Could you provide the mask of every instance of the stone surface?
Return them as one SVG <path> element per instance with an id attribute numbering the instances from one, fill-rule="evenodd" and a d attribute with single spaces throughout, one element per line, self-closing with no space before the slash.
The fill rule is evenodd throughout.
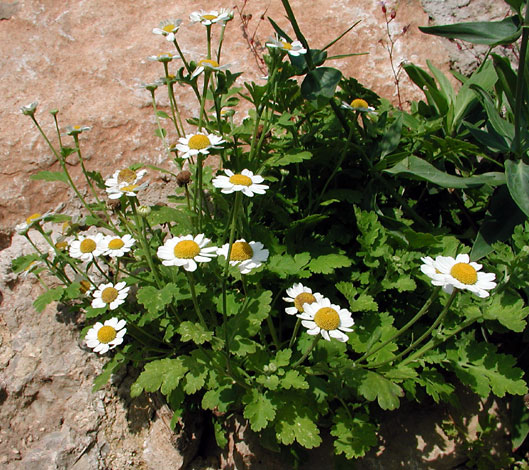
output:
<path id="1" fill-rule="evenodd" d="M 162 0 L 147 0 L 103 2 L 96 0 L 19 0 L 15 2 L 0 2 L 0 84 L 3 99 L 0 105 L 0 183 L 3 190 L 0 197 L 0 462 L 5 470 L 118 470 L 177 469 L 196 452 L 199 431 L 190 423 L 185 434 L 172 435 L 167 431 L 168 413 L 152 396 L 131 400 L 127 391 L 135 371 L 127 371 L 113 380 L 113 384 L 96 393 L 91 392 L 92 382 L 106 360 L 85 349 L 78 337 L 83 320 L 51 305 L 43 313 L 36 313 L 31 303 L 43 290 L 35 280 L 14 275 L 9 268 L 11 259 L 32 250 L 12 227 L 33 212 L 51 210 L 77 214 L 80 206 L 60 184 L 29 180 L 29 176 L 40 170 L 58 171 L 57 162 L 27 117 L 21 115 L 18 108 L 38 99 L 38 118 L 55 143 L 52 120 L 47 111 L 58 107 L 61 128 L 74 123 L 93 127 L 79 138 L 88 167 L 109 176 L 117 166 L 140 162 L 172 167 L 153 132 L 155 123 L 150 108 L 149 94 L 138 85 L 161 76 L 160 65 L 145 58 L 168 49 L 168 43 L 150 32 L 163 18 L 180 17 L 185 19 L 178 37 L 189 58 L 200 58 L 204 51 L 204 29 L 198 25 L 190 26 L 186 16 L 195 9 L 219 6 L 190 1 L 170 4 Z M 388 52 L 389 37 L 378 0 L 292 0 L 292 6 L 312 47 L 321 47 L 354 22 L 361 20 L 351 33 L 329 51 L 333 54 L 366 52 L 370 54 L 336 60 L 332 64 L 396 104 L 398 100 Z M 223 48 L 225 60 L 236 71 L 244 71 L 243 80 L 261 80 L 258 55 L 272 28 L 260 15 L 271 16 L 290 33 L 279 0 L 266 2 L 235 0 L 229 5 L 237 8 Z M 401 0 L 389 31 L 394 42 L 393 65 L 397 67 L 405 59 L 424 67 L 427 58 L 446 71 L 449 61 L 449 42 L 420 34 L 416 27 L 429 22 L 418 0 Z M 259 441 L 240 423 L 235 423 L 227 451 L 194 463 L 192 468 L 271 469 L 287 468 L 280 458 L 259 448 Z M 387 448 L 376 459 L 380 469 L 402 468 L 396 462 L 398 451 L 408 450 L 407 468 L 419 468 L 421 455 L 445 438 L 432 428 L 433 434 L 419 433 L 396 412 L 388 422 L 386 443 L 395 430 L 406 430 L 408 439 Z M 164 199 L 164 192 L 171 189 L 153 173 L 149 175 L 151 185 L 145 200 L 152 204 Z M 420 96 L 420 92 L 401 75 L 400 91 L 403 104 Z M 184 116 L 192 116 L 198 108 L 184 91 L 177 97 Z M 313 460 L 319 468 L 324 468 L 326 447 Z M 459 4 L 446 3 L 442 13 L 459 11 Z M 71 172 L 77 180 L 81 171 L 72 158 Z M 496 3 L 492 1 L 473 0 L 470 7 Z M 257 54 L 253 53 L 246 38 L 253 38 Z M 445 23 L 432 11 L 435 23 Z M 398 3 L 387 2 L 389 12 Z"/>

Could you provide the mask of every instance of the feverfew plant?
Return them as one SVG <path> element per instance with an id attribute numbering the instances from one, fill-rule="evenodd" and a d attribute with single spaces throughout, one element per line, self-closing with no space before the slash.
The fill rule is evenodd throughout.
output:
<path id="1" fill-rule="evenodd" d="M 333 59 L 326 51 L 350 29 L 320 49 L 309 48 L 287 0 L 282 0 L 296 39 L 271 21 L 277 37 L 266 42 L 267 83 L 240 82 L 240 75 L 220 63 L 224 34 L 234 12 L 226 9 L 191 12 L 191 26 L 180 19 L 163 20 L 151 31 L 176 49 L 151 56 L 161 65 L 162 77 L 147 85 L 157 122 L 156 134 L 168 157 L 163 172 L 171 176 L 174 195 L 156 205 L 145 205 L 144 195 L 157 168 L 140 162 L 105 176 L 85 166 L 78 137 L 88 126 L 68 126 L 63 136 L 55 110 L 51 113 L 57 130 L 56 143 L 40 127 L 36 102 L 22 108 L 48 144 L 62 171 L 38 173 L 35 178 L 69 184 L 85 209 L 82 218 L 50 213 L 32 215 L 15 227 L 36 250 L 13 261 L 13 271 L 36 277 L 46 289 L 34 302 L 37 312 L 53 301 L 66 302 L 87 318 L 82 334 L 87 348 L 110 357 L 93 388 L 102 388 L 113 373 L 130 363 L 142 371 L 131 387 L 131 396 L 160 391 L 174 412 L 173 426 L 187 408 L 198 402 L 213 424 L 219 446 L 227 444 L 222 416 L 237 413 L 270 445 L 318 447 L 325 432 L 333 436 L 336 458 L 354 459 L 378 444 L 378 409 L 395 410 L 403 400 L 455 401 L 456 388 L 463 386 L 481 396 L 524 395 L 528 389 L 513 355 L 526 325 L 528 224 L 516 213 L 507 231 L 491 224 L 497 198 L 525 213 L 526 206 L 516 187 L 518 180 L 506 179 L 495 147 L 485 147 L 481 129 L 489 124 L 462 107 L 459 124 L 441 127 L 442 110 L 459 102 L 453 100 L 439 106 L 439 94 L 428 94 L 429 105 L 413 103 L 410 113 L 396 108 L 326 63 Z M 205 27 L 203 55 L 186 58 L 179 43 L 179 32 L 186 27 Z M 191 88 L 199 105 L 197 116 L 184 116 L 179 112 L 176 84 Z M 89 192 L 75 186 L 65 159 L 76 153 Z M 490 112 L 476 85 L 463 99 Z M 247 117 L 238 123 L 233 115 L 241 98 L 252 106 Z M 40 236 L 50 245 L 50 252 L 40 250 L 33 237 Z M 163 111 L 156 97 L 167 92 L 169 106 Z M 412 68 L 409 75 L 433 84 Z M 209 162 L 221 167 L 213 175 Z"/>

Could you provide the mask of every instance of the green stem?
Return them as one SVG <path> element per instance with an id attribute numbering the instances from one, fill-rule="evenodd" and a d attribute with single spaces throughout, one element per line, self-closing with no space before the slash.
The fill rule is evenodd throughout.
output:
<path id="1" fill-rule="evenodd" d="M 266 318 L 267 324 L 269 328 L 274 344 L 279 351 L 280 348 L 280 344 L 276 330 L 269 312 Z"/>
<path id="2" fill-rule="evenodd" d="M 74 133 L 73 136 L 76 147 L 77 153 L 81 166 L 83 173 L 91 191 L 96 201 L 100 204 L 101 202 L 97 195 L 97 194 L 84 164 L 84 160 L 82 156 L 80 147 L 79 142 L 78 135 Z"/>
<path id="3" fill-rule="evenodd" d="M 150 248 L 147 240 L 144 234 L 143 225 L 143 219 L 137 215 L 136 204 L 134 198 L 129 198 L 130 205 L 131 207 L 136 225 L 139 229 L 137 232 L 139 236 L 139 240 L 143 250 L 146 259 L 150 269 L 155 279 L 156 283 L 159 288 L 163 288 L 164 286 L 161 280 L 157 269 L 152 258 Z"/>
<path id="4" fill-rule="evenodd" d="M 315 336 L 313 341 L 306 352 L 305 353 L 297 362 L 292 365 L 292 368 L 295 368 L 304 362 L 312 351 L 318 341 L 320 337 L 319 333 L 318 335 Z"/>
<path id="5" fill-rule="evenodd" d="M 403 366 L 418 359 L 422 356 L 427 352 L 445 342 L 465 329 L 470 326 L 478 320 L 478 318 L 473 318 L 465 321 L 455 330 L 445 337 L 444 338 L 434 339 L 431 340 L 401 362 L 400 365 Z"/>
<path id="6" fill-rule="evenodd" d="M 172 119 L 175 129 L 180 138 L 183 134 L 183 124 L 182 126 L 178 107 L 175 99 L 170 76 L 169 78 L 168 63 L 166 62 L 163 63 L 168 93 L 169 100 L 171 109 Z M 181 132 L 178 122 L 180 122 L 182 128 Z M 178 120 L 176 119 L 178 115 Z"/>
<path id="7" fill-rule="evenodd" d="M 404 333 L 420 319 L 426 313 L 433 302 L 438 296 L 441 287 L 436 287 L 432 292 L 430 296 L 426 301 L 422 307 L 413 318 L 408 321 L 405 325 L 396 332 L 388 339 L 374 349 L 375 350 L 367 351 L 356 363 L 358 364 L 363 362 L 399 337 Z"/>
<path id="8" fill-rule="evenodd" d="M 524 75 L 526 63 L 527 48 L 529 36 L 529 4 L 526 6 L 524 22 L 522 26 L 522 36 L 519 62 L 517 76 L 516 87 L 514 121 L 514 129 L 515 131 L 513 143 L 513 152 L 518 159 L 522 159 L 521 142 L 521 114 L 522 110 L 524 93 L 527 88 L 524 82 Z"/>
<path id="9" fill-rule="evenodd" d="M 175 38 L 173 42 L 179 54 L 180 58 L 181 58 L 188 73 L 190 73 L 190 68 L 188 62 L 187 62 L 183 53 L 176 39 Z"/>
<path id="10" fill-rule="evenodd" d="M 159 134 L 161 138 L 168 157 L 171 155 L 171 152 L 164 135 L 164 130 L 162 127 L 158 114 L 157 106 L 155 96 L 155 92 L 154 90 L 150 90 L 152 100 L 152 104 L 155 117 L 158 129 Z"/>
<path id="11" fill-rule="evenodd" d="M 235 234 L 237 217 L 241 201 L 241 193 L 239 190 L 235 195 L 235 200 L 230 223 L 230 232 L 228 246 L 228 250 L 222 276 L 222 295 L 223 317 L 223 325 L 224 337 L 228 364 L 229 366 L 229 343 L 227 309 L 227 282 L 231 252 L 232 246 L 235 238 Z"/>
<path id="12" fill-rule="evenodd" d="M 207 59 L 210 60 L 211 58 L 211 25 L 206 25 L 207 39 Z"/>
<path id="13" fill-rule="evenodd" d="M 371 365 L 372 368 L 377 368 L 388 363 L 397 361 L 414 349 L 418 345 L 423 342 L 442 321 L 448 311 L 456 296 L 459 291 L 455 287 L 450 297 L 442 311 L 439 315 L 434 323 L 416 340 L 411 343 L 404 351 L 400 353 L 396 356 L 383 362 Z"/>
<path id="14" fill-rule="evenodd" d="M 292 349 L 293 345 L 298 333 L 301 323 L 301 319 L 299 318 L 298 317 L 289 343 L 289 349 Z"/>
<path id="15" fill-rule="evenodd" d="M 224 34 L 226 26 L 226 22 L 223 22 L 221 29 L 219 41 L 219 44 L 217 52 L 217 63 L 220 63 L 221 50 L 222 48 L 224 38 Z"/>
<path id="16" fill-rule="evenodd" d="M 206 116 L 205 120 L 208 121 L 207 117 L 207 113 L 205 111 L 205 104 L 208 84 L 211 71 L 204 67 L 204 76 L 203 91 L 200 102 L 200 109 L 199 122 L 198 127 L 200 132 L 202 129 L 204 117 Z"/>
<path id="17" fill-rule="evenodd" d="M 197 315 L 202 326 L 207 330 L 207 325 L 201 312 L 198 302 L 196 293 L 195 284 L 193 277 L 191 273 L 187 271 L 185 271 L 187 276 L 192 298 L 193 304 Z"/>
<path id="18" fill-rule="evenodd" d="M 32 115 L 31 118 L 42 136 L 57 159 L 58 160 L 71 188 L 72 188 L 76 195 L 83 205 L 90 213 L 95 219 L 100 220 L 100 218 L 94 213 L 78 190 L 73 181 L 66 167 L 66 165 L 62 155 L 59 154 L 49 140 L 44 132 L 41 127 Z M 104 225 L 108 228 L 110 228 L 105 223 Z"/>

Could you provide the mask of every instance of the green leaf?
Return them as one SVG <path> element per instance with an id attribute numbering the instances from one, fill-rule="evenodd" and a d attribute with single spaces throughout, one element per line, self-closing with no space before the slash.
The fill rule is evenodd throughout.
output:
<path id="1" fill-rule="evenodd" d="M 507 186 L 513 199 L 526 216 L 529 217 L 529 165 L 526 165 L 521 159 L 517 162 L 510 160 L 504 161 L 507 184 Z"/>
<path id="2" fill-rule="evenodd" d="M 293 163 L 300 163 L 304 161 L 312 158 L 312 153 L 308 151 L 300 151 L 296 149 L 292 149 L 284 153 L 278 154 L 280 155 L 275 155 L 265 161 L 264 164 L 265 165 L 273 167 L 280 166 L 285 166 L 289 165 Z"/>
<path id="3" fill-rule="evenodd" d="M 489 320 L 495 320 L 497 321 L 510 330 L 520 333 L 524 331 L 526 324 L 525 318 L 529 315 L 529 307 L 524 307 L 524 302 L 516 295 L 508 291 L 504 291 L 492 295 L 492 303 L 483 309 L 483 318 Z"/>
<path id="4" fill-rule="evenodd" d="M 311 417 L 315 413 L 303 406 L 296 406 L 292 403 L 287 402 L 280 410 L 278 410 L 275 428 L 278 441 L 285 445 L 291 445 L 295 440 L 302 446 L 309 449 L 317 447 L 321 444 L 322 440 L 320 436 L 318 426 Z"/>
<path id="5" fill-rule="evenodd" d="M 389 128 L 385 129 L 382 139 L 379 143 L 377 147 L 377 153 L 379 153 L 381 159 L 393 152 L 398 146 L 400 142 L 401 138 L 403 121 L 403 115 L 401 112 Z"/>
<path id="6" fill-rule="evenodd" d="M 454 391 L 454 386 L 446 382 L 446 380 L 439 372 L 434 369 L 424 369 L 416 380 L 420 385 L 425 387 L 426 393 L 431 396 L 436 403 L 440 403 L 440 400 L 449 401 L 449 397 Z"/>
<path id="7" fill-rule="evenodd" d="M 185 382 L 183 388 L 187 394 L 194 394 L 204 386 L 209 370 L 208 364 L 204 360 L 199 350 L 194 350 L 190 356 L 183 356 L 182 361 L 184 365 L 188 370 L 185 376 Z"/>
<path id="8" fill-rule="evenodd" d="M 56 287 L 45 292 L 39 295 L 33 303 L 35 310 L 40 313 L 44 310 L 47 305 L 54 301 L 58 301 L 62 298 L 65 288 L 61 287 Z"/>
<path id="9" fill-rule="evenodd" d="M 57 181 L 63 182 L 64 183 L 68 183 L 68 181 L 67 176 L 63 172 L 41 171 L 39 173 L 32 175 L 30 175 L 30 179 L 33 180 Z"/>
<path id="10" fill-rule="evenodd" d="M 314 273 L 325 274 L 329 274 L 333 273 L 335 269 L 351 266 L 352 260 L 345 255 L 341 254 L 329 254 L 325 255 L 322 255 L 312 259 L 308 266 L 309 270 Z"/>
<path id="11" fill-rule="evenodd" d="M 182 342 L 193 341 L 195 344 L 200 345 L 206 342 L 210 342 L 213 337 L 214 333 L 212 331 L 208 331 L 199 323 L 195 323 L 188 321 L 183 321 L 178 327 L 176 331 L 181 335 Z"/>
<path id="12" fill-rule="evenodd" d="M 208 390 L 204 395 L 202 399 L 202 408 L 204 409 L 217 410 L 222 413 L 227 412 L 231 404 L 238 402 L 240 399 L 239 391 L 234 388 L 233 384 L 229 384 L 227 385 L 219 386 L 211 390 Z"/>
<path id="13" fill-rule="evenodd" d="M 468 386 L 476 393 L 482 397 L 487 397 L 491 391 L 498 397 L 503 397 L 507 393 L 515 395 L 523 395 L 527 393 L 527 386 L 523 378 L 523 371 L 515 366 L 515 358 L 510 355 L 497 353 L 497 347 L 490 343 L 479 343 L 473 340 L 466 334 L 457 342 L 457 348 L 447 350 L 447 357 L 450 361 L 451 366 L 461 382 Z"/>
<path id="14" fill-rule="evenodd" d="M 297 370 L 288 370 L 285 374 L 281 380 L 281 384 L 283 388 L 288 390 L 292 388 L 292 389 L 296 389 L 305 390 L 309 388 L 309 385 Z"/>
<path id="15" fill-rule="evenodd" d="M 130 393 L 133 398 L 139 396 L 143 391 L 148 392 L 154 392 L 161 390 L 163 394 L 167 395 L 177 388 L 180 381 L 184 376 L 188 369 L 183 363 L 181 358 L 172 359 L 167 358 L 153 361 L 146 364 L 143 371 L 132 385 Z"/>
<path id="16" fill-rule="evenodd" d="M 344 454 L 347 459 L 363 457 L 370 448 L 377 444 L 377 440 L 376 426 L 371 423 L 369 417 L 363 413 L 354 413 L 354 417 L 344 409 L 340 408 L 333 417 L 333 424 L 330 433 L 335 438 L 334 443 L 335 452 L 337 455 Z"/>
<path id="17" fill-rule="evenodd" d="M 375 372 L 367 370 L 363 378 L 361 384 L 358 389 L 358 392 L 365 398 L 370 401 L 374 401 L 376 399 L 380 407 L 385 410 L 393 410 L 399 407 L 400 403 L 399 397 L 403 397 L 404 393 L 401 387 Z"/>
<path id="18" fill-rule="evenodd" d="M 157 111 L 156 114 L 157 116 L 165 119 L 169 119 L 169 115 L 165 112 L 161 110 Z"/>
<path id="19" fill-rule="evenodd" d="M 173 291 L 178 287 L 174 284 L 170 283 L 170 284 L 165 285 L 163 289 L 159 289 L 151 286 L 146 286 L 142 287 L 138 290 L 137 297 L 138 302 L 144 306 L 150 314 L 155 314 L 164 310 L 166 306 L 172 302 L 173 298 Z"/>
<path id="20" fill-rule="evenodd" d="M 342 73 L 336 69 L 328 67 L 319 67 L 309 72 L 305 77 L 301 85 L 301 92 L 303 97 L 309 101 L 316 108 L 320 108 L 324 106 L 334 97 L 338 83 L 342 77 Z"/>
<path id="21" fill-rule="evenodd" d="M 274 419 L 276 414 L 276 407 L 268 397 L 267 398 L 266 392 L 263 393 L 254 388 L 252 388 L 246 392 L 242 399 L 243 404 L 245 405 L 243 414 L 245 418 L 249 420 L 251 429 L 256 432 L 260 431 L 268 425 L 268 423 Z"/>
<path id="22" fill-rule="evenodd" d="M 101 388 L 107 384 L 112 374 L 116 372 L 127 360 L 126 356 L 121 352 L 117 352 L 105 365 L 101 374 L 96 377 L 94 381 L 92 389 L 92 393 L 98 392 Z"/>
<path id="23" fill-rule="evenodd" d="M 505 174 L 498 172 L 492 172 L 466 177 L 461 177 L 449 174 L 441 171 L 426 161 L 414 156 L 411 156 L 404 159 L 393 167 L 384 171 L 391 174 L 400 175 L 410 175 L 421 180 L 425 180 L 445 188 L 468 188 L 486 185 L 495 186 L 505 184 Z"/>
<path id="24" fill-rule="evenodd" d="M 486 216 L 480 228 L 472 249 L 470 256 L 472 260 L 476 261 L 485 256 L 493 251 L 493 244 L 499 241 L 505 241 L 510 238 L 516 226 L 524 222 L 525 218 L 523 213 L 514 202 L 506 186 L 497 187 L 489 202 L 489 212 Z"/>
<path id="25" fill-rule="evenodd" d="M 496 108 L 495 104 L 487 91 L 476 85 L 471 87 L 477 94 L 477 96 L 484 108 L 487 114 L 488 120 L 487 125 L 490 125 L 496 132 L 498 134 L 511 144 L 514 137 L 514 125 L 501 116 Z"/>
<path id="26" fill-rule="evenodd" d="M 483 44 L 491 46 L 510 44 L 516 41 L 521 36 L 521 30 L 519 17 L 515 15 L 500 21 L 478 22 L 469 22 L 426 27 L 418 27 L 422 32 L 452 39 L 459 39 L 476 44 Z"/>
<path id="27" fill-rule="evenodd" d="M 269 271 L 277 274 L 282 280 L 290 276 L 295 276 L 299 278 L 303 278 L 311 275 L 306 268 L 310 259 L 310 254 L 306 252 L 303 253 L 299 253 L 293 256 L 285 254 L 279 254 L 271 256 L 267 265 Z"/>
<path id="28" fill-rule="evenodd" d="M 40 260 L 40 256 L 36 253 L 32 253 L 32 254 L 20 256 L 15 258 L 11 261 L 11 269 L 14 273 L 18 273 L 24 271 L 30 267 L 34 262 Z"/>
<path id="29" fill-rule="evenodd" d="M 166 137 L 167 133 L 166 129 L 162 128 L 157 128 L 154 133 L 157 137 L 164 138 Z"/>

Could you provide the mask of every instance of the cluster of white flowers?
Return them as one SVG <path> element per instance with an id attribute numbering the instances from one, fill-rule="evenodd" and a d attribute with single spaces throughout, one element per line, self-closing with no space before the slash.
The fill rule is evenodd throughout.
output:
<path id="1" fill-rule="evenodd" d="M 421 258 L 424 264 L 420 267 L 421 271 L 431 279 L 431 283 L 436 286 L 441 286 L 444 291 L 450 294 L 456 289 L 470 291 L 481 298 L 485 298 L 489 296 L 489 291 L 496 286 L 494 273 L 481 272 L 482 265 L 474 262 L 470 262 L 469 254 L 459 254 L 455 258 L 448 256 L 437 256 L 434 261 L 430 256 Z"/>
<path id="2" fill-rule="evenodd" d="M 132 247 L 136 241 L 131 235 L 127 234 L 123 236 L 113 235 L 106 235 L 101 233 L 97 233 L 93 235 L 84 235 L 80 234 L 77 238 L 71 241 L 69 245 L 69 255 L 73 258 L 79 259 L 86 262 L 92 261 L 95 257 L 102 256 L 109 256 L 113 258 L 121 257 L 130 252 Z"/>
<path id="3" fill-rule="evenodd" d="M 329 341 L 333 338 L 341 342 L 347 342 L 349 338 L 346 333 L 353 331 L 351 327 L 355 324 L 351 312 L 336 305 L 331 303 L 329 299 L 324 297 L 319 293 L 313 293 L 311 288 L 304 286 L 300 283 L 296 283 L 290 288 L 286 290 L 288 297 L 284 297 L 283 300 L 294 305 L 285 309 L 286 313 L 290 315 L 295 315 L 302 320 L 301 323 L 306 328 L 309 335 L 316 335 L 320 334 L 325 340 Z"/>

